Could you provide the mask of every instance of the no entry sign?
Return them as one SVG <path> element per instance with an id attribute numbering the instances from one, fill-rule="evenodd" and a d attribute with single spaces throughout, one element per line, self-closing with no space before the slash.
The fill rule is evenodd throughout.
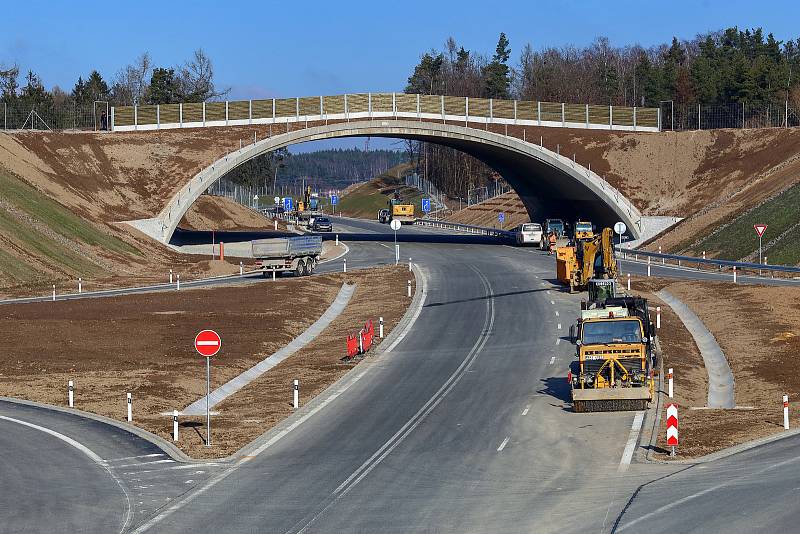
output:
<path id="1" fill-rule="evenodd" d="M 768 226 L 769 225 L 763 224 L 756 224 L 755 223 L 754 228 L 758 236 L 758 237 L 762 237 L 764 233 Z"/>
<path id="2" fill-rule="evenodd" d="M 214 330 L 203 330 L 196 335 L 194 343 L 195 348 L 202 356 L 209 357 L 213 356 L 221 349 L 221 338 Z"/>

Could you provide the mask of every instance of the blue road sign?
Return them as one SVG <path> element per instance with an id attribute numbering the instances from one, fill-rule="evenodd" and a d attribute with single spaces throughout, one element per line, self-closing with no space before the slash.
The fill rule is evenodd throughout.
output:
<path id="1" fill-rule="evenodd" d="M 505 216 L 504 212 L 500 212 L 498 215 L 498 219 L 500 223 L 503 223 L 505 220 Z"/>
<path id="2" fill-rule="evenodd" d="M 421 205 L 422 211 L 427 213 L 431 211 L 431 202 L 430 198 L 423 198 L 421 201 Z"/>
<path id="3" fill-rule="evenodd" d="M 332 205 L 337 205 L 338 203 L 338 196 L 336 195 L 332 195 L 331 194 L 330 199 Z"/>
<path id="4" fill-rule="evenodd" d="M 288 212 L 292 211 L 292 199 L 291 197 L 287 197 L 283 199 L 284 211 Z"/>

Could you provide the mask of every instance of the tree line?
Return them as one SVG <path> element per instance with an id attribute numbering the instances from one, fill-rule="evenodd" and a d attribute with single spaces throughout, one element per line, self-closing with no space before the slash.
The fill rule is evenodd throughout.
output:
<path id="1" fill-rule="evenodd" d="M 770 106 L 800 108 L 800 39 L 781 41 L 759 28 L 742 30 L 734 27 L 682 40 L 675 37 L 669 42 L 646 48 L 639 45 L 612 46 L 607 38 L 599 37 L 586 47 L 571 46 L 535 48 L 529 44 L 523 45 L 515 63 L 511 63 L 512 51 L 508 38 L 501 32 L 493 55 L 489 56 L 462 47 L 451 37 L 446 42 L 443 50 L 433 50 L 423 53 L 408 79 L 405 92 L 412 93 L 626 106 L 728 106 L 746 104 L 749 109 Z M 493 175 L 493 171 L 477 160 L 451 149 L 417 144 L 409 144 L 408 152 L 418 164 L 418 171 L 430 179 L 443 191 L 454 196 L 464 196 L 469 188 L 485 184 Z"/>

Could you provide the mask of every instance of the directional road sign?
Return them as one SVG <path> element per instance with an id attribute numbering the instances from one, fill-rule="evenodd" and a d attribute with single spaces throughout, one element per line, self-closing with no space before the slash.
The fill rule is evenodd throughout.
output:
<path id="1" fill-rule="evenodd" d="M 276 205 L 280 204 L 281 198 L 277 196 L 275 196 L 274 199 L 274 204 Z"/>
<path id="2" fill-rule="evenodd" d="M 427 213 L 431 211 L 431 202 L 430 198 L 423 198 L 421 201 L 421 207 L 423 212 Z"/>
<path id="3" fill-rule="evenodd" d="M 669 446 L 678 446 L 678 408 L 676 404 L 669 403 L 666 410 L 667 416 L 666 428 L 667 444 Z"/>
<path id="4" fill-rule="evenodd" d="M 504 223 L 505 219 L 505 215 L 504 212 L 500 212 L 498 215 L 498 220 L 500 223 Z"/>
<path id="5" fill-rule="evenodd" d="M 768 225 L 764 224 L 756 224 L 755 223 L 754 228 L 759 238 L 762 237 L 765 231 L 768 227 Z"/>
<path id="6" fill-rule="evenodd" d="M 194 343 L 195 348 L 202 356 L 209 357 L 213 356 L 221 349 L 221 338 L 214 330 L 203 330 L 197 334 Z"/>
<path id="7" fill-rule="evenodd" d="M 332 205 L 337 205 L 338 203 L 338 196 L 336 195 L 332 195 L 331 194 L 330 199 Z"/>
<path id="8" fill-rule="evenodd" d="M 284 211 L 288 212 L 292 211 L 292 198 L 290 197 L 286 197 L 283 199 Z"/>

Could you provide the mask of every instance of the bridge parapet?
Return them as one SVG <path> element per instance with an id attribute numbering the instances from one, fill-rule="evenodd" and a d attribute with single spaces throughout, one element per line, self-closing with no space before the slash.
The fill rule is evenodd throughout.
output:
<path id="1" fill-rule="evenodd" d="M 631 131 L 660 131 L 661 117 L 659 108 L 607 106 L 530 101 L 397 93 L 354 93 L 341 95 L 232 101 L 112 107 L 111 112 L 111 129 L 115 131 L 128 131 L 202 127 L 361 120 L 369 120 L 385 118 L 440 121 L 468 126 L 472 124 L 494 124 Z"/>

